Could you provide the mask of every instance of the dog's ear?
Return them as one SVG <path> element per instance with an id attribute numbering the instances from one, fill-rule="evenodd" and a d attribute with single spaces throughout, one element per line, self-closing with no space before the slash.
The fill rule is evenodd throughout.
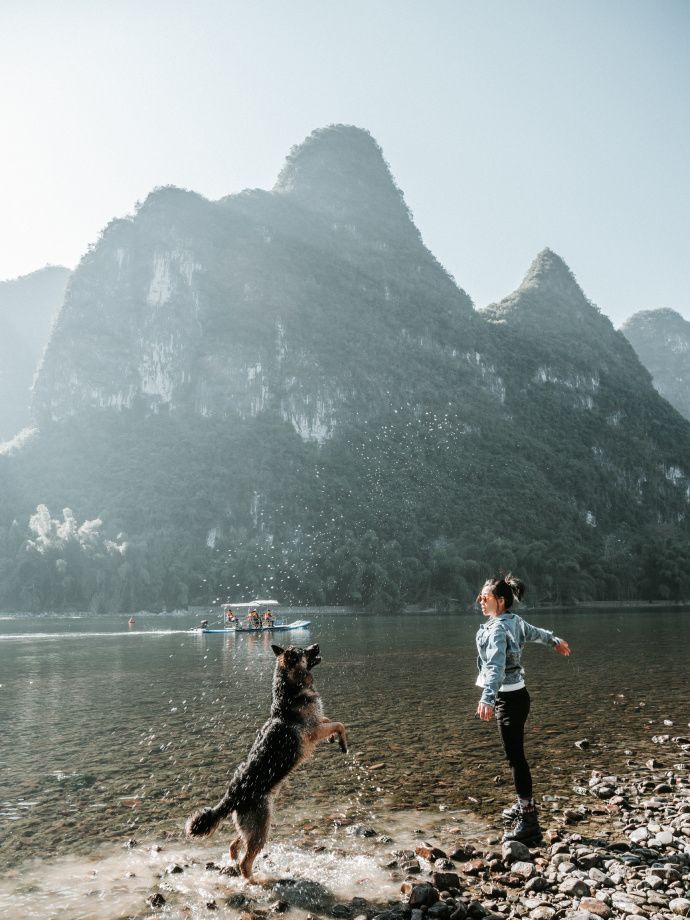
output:
<path id="1" fill-rule="evenodd" d="M 271 645 L 271 647 L 275 655 L 278 656 L 282 655 L 284 651 L 284 649 L 276 645 Z"/>

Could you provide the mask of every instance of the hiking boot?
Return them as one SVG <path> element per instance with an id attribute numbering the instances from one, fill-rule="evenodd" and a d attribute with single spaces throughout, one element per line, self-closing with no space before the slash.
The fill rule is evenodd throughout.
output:
<path id="1" fill-rule="evenodd" d="M 503 810 L 502 813 L 502 819 L 505 825 L 509 826 L 515 823 L 520 818 L 522 811 L 519 802 L 517 802 L 510 807 Z"/>
<path id="2" fill-rule="evenodd" d="M 521 808 L 519 817 L 514 827 L 503 834 L 503 842 L 514 841 L 518 841 L 527 844 L 536 842 L 542 838 L 541 830 L 538 820 L 536 807 L 532 806 L 531 807 Z"/>

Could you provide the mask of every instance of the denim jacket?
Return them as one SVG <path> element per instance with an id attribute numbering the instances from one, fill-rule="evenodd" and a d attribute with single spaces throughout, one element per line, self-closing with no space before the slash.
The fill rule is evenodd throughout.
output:
<path id="1" fill-rule="evenodd" d="M 496 695 L 501 687 L 513 684 L 524 685 L 524 672 L 521 662 L 522 651 L 527 641 L 538 642 L 553 647 L 561 641 L 551 631 L 533 626 L 517 615 L 508 611 L 496 617 L 490 617 L 480 627 L 476 636 L 476 642 L 478 654 L 477 665 L 479 672 L 477 683 L 483 690 L 480 702 L 495 706 Z"/>

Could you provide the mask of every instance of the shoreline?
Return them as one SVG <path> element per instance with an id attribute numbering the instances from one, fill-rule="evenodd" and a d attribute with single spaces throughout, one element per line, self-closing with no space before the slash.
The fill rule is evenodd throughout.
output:
<path id="1" fill-rule="evenodd" d="M 605 773 L 596 767 L 596 752 L 585 746 L 587 765 L 571 771 L 556 794 L 538 800 L 544 839 L 538 845 L 502 844 L 499 823 L 488 821 L 480 802 L 472 811 L 440 805 L 400 810 L 383 805 L 378 814 L 321 815 L 271 842 L 257 868 L 275 875 L 270 885 L 246 884 L 227 860 L 226 837 L 193 849 L 179 832 L 166 834 L 158 841 L 120 841 L 109 858 L 95 853 L 80 864 L 94 867 L 86 880 L 83 869 L 75 874 L 75 887 L 86 884 L 91 898 L 100 884 L 101 899 L 113 901 L 112 911 L 98 912 L 98 917 L 137 920 L 214 916 L 239 920 L 262 920 L 283 912 L 291 920 L 512 920 L 595 920 L 667 920 L 690 915 L 690 730 L 665 724 L 660 734 L 639 738 L 635 751 L 619 749 L 626 766 L 617 773 Z M 45 891 L 32 893 L 13 916 L 42 917 L 41 905 L 52 905 L 61 892 L 51 891 L 47 880 Z M 36 878 L 65 880 L 59 859 L 33 861 Z M 67 919 L 84 915 L 84 902 L 59 911 Z M 5 884 L 26 877 L 20 865 L 6 876 Z M 511 800 L 507 790 L 504 803 L 491 802 L 493 817 Z M 114 903 L 130 885 L 127 907 Z"/>
<path id="2" fill-rule="evenodd" d="M 281 616 L 302 614 L 306 615 L 323 614 L 341 616 L 360 616 L 382 618 L 399 615 L 412 616 L 476 616 L 478 611 L 474 605 L 444 609 L 406 605 L 400 610 L 389 612 L 380 612 L 344 605 L 280 606 Z M 526 613 L 557 612 L 617 611 L 624 610 L 645 611 L 670 609 L 680 612 L 690 612 L 690 601 L 669 601 L 659 600 L 645 601 L 634 600 L 630 601 L 592 601 L 569 604 L 541 604 L 517 603 L 514 611 Z M 110 617 L 133 617 L 178 616 L 187 615 L 194 618 L 221 610 L 219 606 L 195 605 L 188 608 L 156 611 L 150 610 L 121 611 L 98 613 L 70 608 L 40 611 L 6 610 L 0 609 L 0 618 L 57 616 L 62 617 L 75 617 L 95 619 Z"/>

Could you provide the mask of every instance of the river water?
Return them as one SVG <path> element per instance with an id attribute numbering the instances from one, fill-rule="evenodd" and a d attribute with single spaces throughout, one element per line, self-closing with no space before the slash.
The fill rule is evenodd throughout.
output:
<path id="1" fill-rule="evenodd" d="M 198 805 L 215 802 L 268 714 L 274 657 L 270 643 L 285 641 L 287 635 L 203 635 L 187 631 L 200 620 L 201 613 L 138 614 L 131 629 L 125 616 L 0 614 L 0 916 L 112 918 L 149 916 L 144 901 L 172 862 L 186 866 L 185 873 L 170 876 L 167 916 L 206 916 L 206 903 L 244 883 L 215 875 L 203 869 L 207 861 L 226 862 L 229 827 L 201 845 L 185 842 L 180 832 L 187 814 Z M 350 611 L 311 611 L 309 629 L 288 635 L 294 644 L 320 643 L 323 660 L 314 673 L 328 715 L 347 724 L 352 751 L 344 756 L 335 745 L 322 745 L 281 790 L 264 867 L 272 874 L 316 879 L 337 895 L 394 896 L 398 888 L 382 868 L 382 843 L 356 835 L 362 825 L 393 837 L 398 847 L 450 832 L 487 839 L 495 816 L 512 798 L 495 726 L 474 719 L 477 698 L 474 637 L 481 616 L 436 615 L 373 617 Z M 656 607 L 652 610 L 520 611 L 534 625 L 547 626 L 569 641 L 574 654 L 568 660 L 539 645 L 529 646 L 524 657 L 532 705 L 526 740 L 538 796 L 558 796 L 571 789 L 576 776 L 589 769 L 622 770 L 627 756 L 643 756 L 655 731 L 687 734 L 690 715 L 688 676 L 690 614 Z M 585 752 L 574 747 L 585 736 L 591 744 Z M 215 916 L 237 916 L 229 907 Z M 304 618 L 303 610 L 290 612 L 289 618 Z"/>

